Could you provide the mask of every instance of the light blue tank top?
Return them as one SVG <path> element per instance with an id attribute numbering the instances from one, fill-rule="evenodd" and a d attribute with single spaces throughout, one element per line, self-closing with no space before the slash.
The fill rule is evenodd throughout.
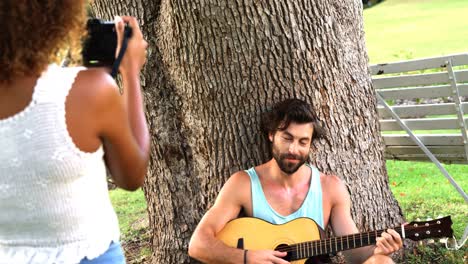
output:
<path id="1" fill-rule="evenodd" d="M 252 203 L 253 217 L 259 218 L 274 224 L 282 224 L 300 217 L 307 217 L 312 219 L 324 229 L 323 217 L 322 198 L 322 192 L 320 178 L 320 174 L 317 168 L 316 168 L 308 164 L 307 165 L 311 170 L 311 177 L 309 190 L 304 201 L 299 209 L 293 213 L 287 216 L 280 215 L 270 206 L 265 196 L 258 176 L 254 168 L 251 168 L 246 171 L 250 177 L 251 183 Z"/>

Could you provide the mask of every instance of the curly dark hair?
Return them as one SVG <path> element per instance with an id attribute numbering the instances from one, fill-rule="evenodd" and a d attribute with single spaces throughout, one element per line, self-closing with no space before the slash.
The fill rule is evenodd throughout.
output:
<path id="1" fill-rule="evenodd" d="M 265 112 L 262 116 L 261 123 L 261 127 L 266 137 L 268 138 L 269 133 L 273 133 L 287 129 L 291 122 L 294 122 L 299 124 L 312 123 L 314 128 L 313 132 L 312 139 L 320 138 L 326 135 L 324 128 L 322 127 L 316 114 L 310 105 L 304 101 L 299 99 L 286 99 L 275 104 L 270 111 Z"/>
<path id="2" fill-rule="evenodd" d="M 82 37 L 85 32 L 86 6 L 86 0 L 0 0 L 0 23 L 2 30 L 0 36 L 0 83 L 9 82 L 18 77 L 35 75 L 39 75 L 49 63 L 57 62 L 68 54 L 74 58 L 79 52 Z"/>

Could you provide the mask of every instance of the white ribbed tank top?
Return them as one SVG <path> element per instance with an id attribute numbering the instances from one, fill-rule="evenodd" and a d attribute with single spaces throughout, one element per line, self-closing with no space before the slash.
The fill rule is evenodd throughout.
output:
<path id="1" fill-rule="evenodd" d="M 105 165 L 102 145 L 95 153 L 85 153 L 77 148 L 68 133 L 65 118 L 65 100 L 78 72 L 85 68 L 62 68 L 52 64 L 39 78 L 34 89 L 32 101 L 23 111 L 5 119 L 0 119 L 0 263 L 77 263 L 85 257 L 94 258 L 106 251 L 111 242 L 119 239 L 118 221 L 108 196 Z"/>

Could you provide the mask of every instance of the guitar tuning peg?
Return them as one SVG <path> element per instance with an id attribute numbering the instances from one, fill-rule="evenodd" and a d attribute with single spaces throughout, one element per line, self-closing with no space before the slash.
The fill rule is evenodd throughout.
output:
<path id="1" fill-rule="evenodd" d="M 429 216 L 426 220 L 426 221 L 430 221 L 434 219 L 430 218 Z"/>
<path id="2" fill-rule="evenodd" d="M 418 222 L 422 220 L 419 218 L 417 218 L 416 221 L 418 221 Z"/>

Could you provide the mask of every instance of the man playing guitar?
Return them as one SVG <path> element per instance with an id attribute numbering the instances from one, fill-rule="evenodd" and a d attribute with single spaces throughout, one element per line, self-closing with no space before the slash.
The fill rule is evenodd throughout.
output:
<path id="1" fill-rule="evenodd" d="M 207 263 L 289 263 L 282 258 L 286 256 L 285 252 L 270 250 L 245 250 L 229 247 L 216 237 L 229 221 L 238 217 L 241 212 L 247 216 L 260 218 L 275 224 L 282 224 L 299 217 L 310 217 L 324 230 L 330 223 L 335 236 L 342 236 L 359 232 L 350 214 L 351 202 L 346 187 L 337 176 L 320 173 L 315 167 L 307 163 L 312 141 L 322 135 L 322 129 L 319 124 L 316 115 L 306 102 L 296 99 L 288 99 L 275 105 L 272 110 L 264 115 L 262 125 L 272 145 L 272 160 L 248 170 L 234 173 L 224 185 L 214 204 L 204 215 L 193 234 L 189 246 L 189 256 Z M 343 251 L 348 263 L 394 263 L 388 255 L 402 248 L 402 239 L 396 231 L 389 229 L 377 238 L 376 245 Z"/>

